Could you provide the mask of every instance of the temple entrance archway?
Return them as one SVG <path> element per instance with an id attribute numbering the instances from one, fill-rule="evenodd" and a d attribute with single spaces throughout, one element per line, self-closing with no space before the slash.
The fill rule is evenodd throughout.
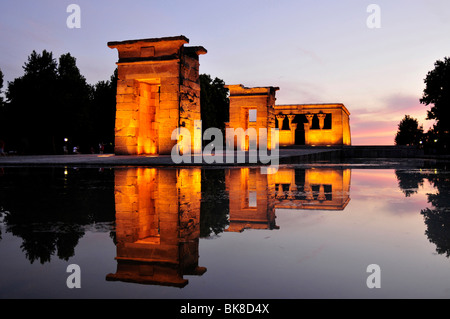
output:
<path id="1" fill-rule="evenodd" d="M 295 139 L 294 144 L 297 145 L 305 145 L 305 132 L 304 123 L 308 123 L 304 114 L 297 114 L 294 119 L 292 123 L 297 123 L 297 126 L 295 130 Z"/>
<path id="2" fill-rule="evenodd" d="M 160 84 L 158 80 L 147 81 L 139 81 L 139 91 L 138 104 L 139 120 L 137 145 L 139 154 L 157 154 L 159 150 L 158 147 L 158 124 L 157 120 L 158 118 L 157 109 L 159 108 L 160 94 Z"/>

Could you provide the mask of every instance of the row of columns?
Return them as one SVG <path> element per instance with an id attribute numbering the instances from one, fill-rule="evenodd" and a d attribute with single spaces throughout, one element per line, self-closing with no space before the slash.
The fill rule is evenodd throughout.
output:
<path id="1" fill-rule="evenodd" d="M 324 121 L 326 116 L 327 115 L 321 112 L 316 114 L 309 113 L 305 114 L 305 115 L 307 119 L 308 123 L 304 123 L 304 125 L 305 131 L 310 129 L 312 126 L 312 122 L 314 115 L 318 115 L 317 116 L 319 120 L 319 129 L 323 129 L 324 125 Z M 289 129 L 295 131 L 297 128 L 297 123 L 292 123 L 296 115 L 294 114 L 287 114 L 289 115 L 282 114 L 278 114 L 277 113 L 276 118 L 278 122 L 278 127 L 281 131 L 285 117 L 287 117 L 289 121 Z"/>
<path id="2" fill-rule="evenodd" d="M 285 198 L 290 199 L 294 199 L 296 198 L 297 190 L 297 185 L 291 183 L 286 197 L 286 193 L 283 191 L 282 184 L 279 184 L 276 190 L 275 198 L 279 199 L 283 199 Z M 313 193 L 312 188 L 309 184 L 305 184 L 304 187 L 304 191 L 306 194 L 306 200 L 309 201 L 314 200 L 314 196 Z M 323 184 L 321 184 L 319 188 L 319 193 L 317 197 L 317 200 L 321 202 L 326 200 L 326 198 Z"/>

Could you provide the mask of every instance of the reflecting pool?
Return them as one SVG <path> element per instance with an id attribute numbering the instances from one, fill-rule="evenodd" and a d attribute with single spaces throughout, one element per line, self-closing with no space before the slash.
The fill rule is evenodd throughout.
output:
<path id="1" fill-rule="evenodd" d="M 260 168 L 244 167 L 222 168 L 140 168 L 0 167 L 0 298 L 244 298 L 296 299 L 301 298 L 450 298 L 450 176 L 446 166 L 426 163 L 405 167 L 400 165 L 284 165 L 274 174 L 261 174 Z M 74 264 L 80 267 L 80 289 L 68 287 L 68 266 Z M 380 271 L 372 272 L 370 265 L 377 265 Z M 368 287 L 376 281 L 380 288 Z"/>

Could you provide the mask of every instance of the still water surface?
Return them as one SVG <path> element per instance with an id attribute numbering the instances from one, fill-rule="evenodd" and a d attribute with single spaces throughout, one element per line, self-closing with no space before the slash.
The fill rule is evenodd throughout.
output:
<path id="1" fill-rule="evenodd" d="M 275 174 L 263 175 L 258 168 L 198 169 L 124 168 L 0 167 L 0 298 L 282 298 L 450 298 L 450 175 L 446 168 L 421 164 L 410 168 L 342 165 L 284 166 Z M 81 270 L 81 289 L 69 289 L 66 283 L 69 264 L 78 264 Z M 380 288 L 369 289 L 367 285 L 367 267 L 373 263 L 380 267 Z"/>

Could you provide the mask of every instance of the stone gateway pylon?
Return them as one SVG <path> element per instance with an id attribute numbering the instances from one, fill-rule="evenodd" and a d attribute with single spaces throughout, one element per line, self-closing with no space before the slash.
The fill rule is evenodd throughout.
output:
<path id="1" fill-rule="evenodd" d="M 206 49 L 200 46 L 184 47 L 190 41 L 184 36 L 130 40 L 118 42 L 108 42 L 108 47 L 118 50 L 118 75 L 116 105 L 115 140 L 115 155 L 170 154 L 177 141 L 171 138 L 172 132 L 178 128 L 184 127 L 190 131 L 192 137 L 191 148 L 194 152 L 202 144 L 194 141 L 194 121 L 201 120 L 200 103 L 199 62 L 199 55 L 207 53 Z"/>

